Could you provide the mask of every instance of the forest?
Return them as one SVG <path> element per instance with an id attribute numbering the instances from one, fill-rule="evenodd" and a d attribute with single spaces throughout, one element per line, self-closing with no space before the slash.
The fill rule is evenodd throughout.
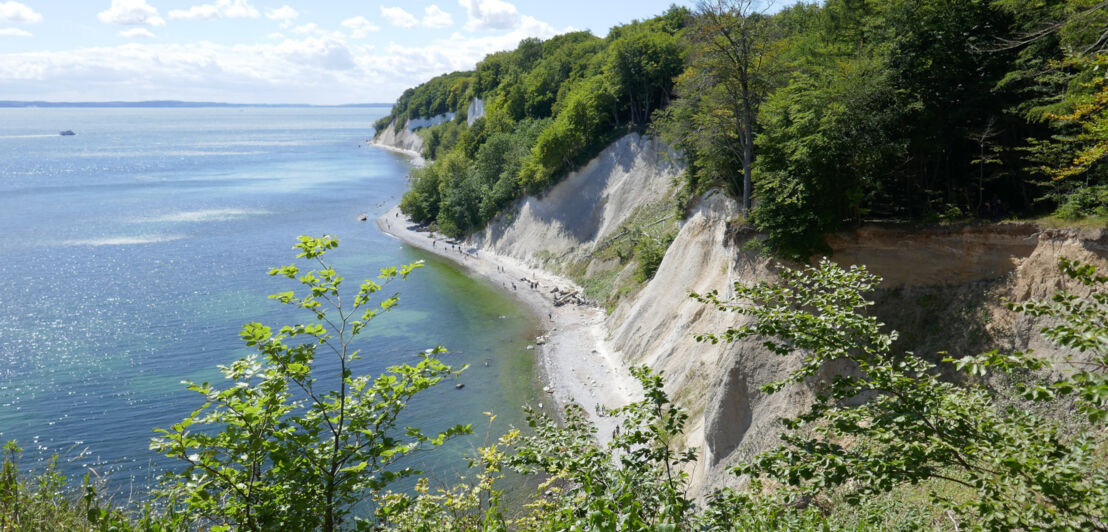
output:
<path id="1" fill-rule="evenodd" d="M 744 0 L 704 2 L 695 10 L 675 6 L 655 18 L 615 27 L 602 39 L 585 32 L 562 35 L 546 41 L 524 40 L 516 50 L 491 54 L 472 71 L 446 74 L 405 92 L 377 128 L 403 127 L 407 119 L 456 112 L 454 121 L 416 131 L 425 139 L 424 155 L 434 163 L 415 173 L 401 208 L 416 221 L 434 224 L 447 235 L 462 235 L 484 226 L 493 216 L 524 194 L 539 194 L 621 135 L 636 131 L 652 134 L 671 145 L 688 168 L 680 185 L 682 200 L 718 187 L 744 203 L 746 220 L 768 235 L 765 244 L 777 256 L 801 259 L 826 250 L 821 236 L 866 221 L 941 223 L 976 219 L 1041 218 L 1061 224 L 1108 219 L 1108 183 L 1103 159 L 1108 152 L 1108 82 L 1105 78 L 1108 14 L 1105 3 L 1089 0 L 832 0 L 822 3 L 798 3 L 767 15 L 757 9 L 761 4 Z M 485 102 L 485 116 L 466 126 L 466 110 L 475 97 Z"/>

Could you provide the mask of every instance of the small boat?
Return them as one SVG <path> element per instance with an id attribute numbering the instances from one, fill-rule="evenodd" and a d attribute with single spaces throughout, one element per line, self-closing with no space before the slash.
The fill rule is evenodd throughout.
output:
<path id="1" fill-rule="evenodd" d="M 362 214 L 357 217 L 358 221 L 366 221 L 367 219 L 367 215 L 363 214 Z"/>
<path id="2" fill-rule="evenodd" d="M 69 130 L 65 130 L 58 133 L 62 136 L 73 136 L 77 134 L 73 130 Z"/>

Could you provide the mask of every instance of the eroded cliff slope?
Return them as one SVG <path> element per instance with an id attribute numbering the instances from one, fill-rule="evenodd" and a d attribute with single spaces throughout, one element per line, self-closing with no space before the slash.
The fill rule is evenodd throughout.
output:
<path id="1" fill-rule="evenodd" d="M 415 156 L 420 156 L 423 148 L 423 139 L 414 130 L 418 128 L 412 127 L 411 120 L 402 127 L 397 128 L 395 121 L 381 131 L 376 132 L 375 136 L 372 142 L 375 145 L 408 153 Z"/>
<path id="2" fill-rule="evenodd" d="M 684 444 L 701 449 L 701 458 L 692 477 L 694 492 L 735 481 L 725 469 L 777 442 L 778 418 L 795 414 L 808 402 L 811 391 L 799 386 L 767 397 L 759 387 L 782 376 L 799 362 L 794 358 L 773 355 L 756 340 L 714 345 L 694 341 L 694 332 L 718 332 L 739 323 L 737 315 L 718 311 L 690 299 L 689 293 L 716 290 L 727 297 L 733 283 L 773 280 L 778 264 L 742 246 L 757 234 L 738 224 L 738 205 L 718 193 L 697 200 L 683 220 L 653 279 L 618 303 L 605 320 L 611 346 L 626 365 L 645 364 L 664 372 L 668 390 L 691 414 Z M 998 303 L 1002 297 L 1014 300 L 1047 296 L 1065 283 L 1055 267 L 1060 256 L 1091 262 L 1108 271 L 1108 234 L 1104 231 L 1041 230 L 1028 223 L 900 228 L 869 226 L 828 238 L 837 263 L 864 264 L 887 280 L 875 296 L 880 319 L 903 332 L 901 345 L 926 356 L 942 350 L 966 354 L 1000 343 L 1015 348 L 1033 347 L 1057 355 L 1034 334 L 1039 325 L 1007 311 Z M 671 198 L 671 182 L 680 172 L 668 149 L 647 137 L 629 134 L 541 197 L 524 198 L 470 240 L 469 245 L 561 273 L 569 262 L 580 264 L 585 272 L 612 266 L 597 256 L 597 250 L 621 234 L 625 222 L 638 211 L 653 210 Z"/>

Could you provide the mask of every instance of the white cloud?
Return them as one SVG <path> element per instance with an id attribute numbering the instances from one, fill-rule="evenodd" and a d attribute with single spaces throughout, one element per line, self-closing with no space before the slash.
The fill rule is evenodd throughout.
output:
<path id="1" fill-rule="evenodd" d="M 421 22 L 423 26 L 431 28 L 445 28 L 453 25 L 453 20 L 452 15 L 444 11 L 436 5 L 433 4 L 425 8 L 425 14 Z"/>
<path id="2" fill-rule="evenodd" d="M 120 31 L 118 35 L 129 38 L 154 38 L 155 36 L 152 32 L 145 28 L 132 28 L 134 29 Z"/>
<path id="3" fill-rule="evenodd" d="M 266 12 L 266 17 L 272 20 L 291 20 L 297 18 L 300 13 L 288 5 L 283 5 L 282 7 L 270 10 Z"/>
<path id="4" fill-rule="evenodd" d="M 266 16 L 268 19 L 281 21 L 281 28 L 287 28 L 291 26 L 293 20 L 299 17 L 299 12 L 287 5 L 283 5 L 282 7 L 267 11 Z"/>
<path id="5" fill-rule="evenodd" d="M 16 99 L 39 99 L 48 93 L 50 98 L 78 100 L 111 99 L 136 100 L 161 98 L 216 101 L 340 103 L 365 100 L 365 87 L 372 85 L 372 77 L 358 67 L 351 51 L 341 42 L 330 36 L 285 40 L 278 44 L 268 41 L 255 44 L 225 45 L 204 41 L 170 44 L 132 42 L 124 45 L 70 50 L 0 54 L 0 79 L 5 79 L 5 93 Z"/>
<path id="6" fill-rule="evenodd" d="M 12 22 L 35 23 L 41 21 L 43 17 L 28 6 L 14 1 L 0 2 L 0 20 L 4 20 Z"/>
<path id="7" fill-rule="evenodd" d="M 453 25 L 453 18 L 451 14 L 443 10 L 436 5 L 433 4 L 425 8 L 423 19 L 418 19 L 412 14 L 400 7 L 381 7 L 381 14 L 384 19 L 394 26 L 407 29 L 419 26 L 438 29 L 448 27 Z M 359 18 L 365 19 L 363 17 L 354 17 Z"/>
<path id="8" fill-rule="evenodd" d="M 315 23 L 308 23 L 303 25 L 295 27 L 292 31 L 299 34 L 321 34 L 326 32 Z"/>
<path id="9" fill-rule="evenodd" d="M 97 14 L 100 22 L 125 25 L 139 25 L 160 26 L 165 25 L 165 20 L 158 15 L 157 9 L 147 4 L 145 0 L 112 0 L 110 8 Z"/>
<path id="10" fill-rule="evenodd" d="M 499 35 L 476 36 L 455 32 L 446 39 L 440 39 L 418 47 L 405 47 L 392 42 L 382 54 L 361 56 L 357 58 L 359 65 L 371 75 L 369 79 L 375 79 L 382 90 L 391 89 L 395 94 L 435 76 L 448 72 L 471 69 L 488 54 L 504 50 L 515 49 L 521 40 L 531 37 L 546 39 L 563 32 L 531 17 L 524 16 L 516 30 Z"/>
<path id="11" fill-rule="evenodd" d="M 287 38 L 283 33 L 278 32 L 274 32 L 267 35 L 267 39 L 283 40 Z"/>
<path id="12" fill-rule="evenodd" d="M 378 31 L 380 28 L 371 22 L 363 16 L 358 16 L 341 21 L 340 25 L 344 28 L 350 30 L 350 37 L 354 39 L 361 39 L 366 37 L 369 33 Z"/>
<path id="13" fill-rule="evenodd" d="M 258 10 L 249 4 L 248 0 L 217 0 L 215 4 L 205 4 L 193 6 L 186 10 L 173 10 L 168 13 L 169 18 L 174 19 L 197 20 L 207 20 L 223 18 L 257 18 L 259 14 Z"/>
<path id="14" fill-rule="evenodd" d="M 25 30 L 18 28 L 0 28 L 0 36 L 32 37 L 31 33 Z"/>
<path id="15" fill-rule="evenodd" d="M 392 25 L 403 28 L 411 28 L 417 26 L 419 22 L 412 14 L 399 7 L 386 7 L 382 6 L 380 9 L 382 16 Z"/>
<path id="16" fill-rule="evenodd" d="M 526 37 L 549 38 L 561 31 L 531 17 L 521 16 L 519 27 L 511 31 L 475 34 L 457 31 L 447 37 L 426 41 L 415 47 L 378 43 L 376 48 L 354 40 L 348 34 L 370 23 L 367 19 L 342 25 L 344 33 L 321 30 L 318 26 L 305 24 L 305 34 L 284 33 L 260 37 L 256 42 L 233 45 L 201 41 L 171 43 L 139 39 L 115 46 L 0 54 L 0 79 L 4 79 L 4 93 L 9 99 L 94 100 L 138 100 L 165 99 L 267 103 L 296 102 L 314 103 L 391 102 L 404 90 L 445 72 L 470 69 L 488 53 L 515 48 Z"/>
<path id="17" fill-rule="evenodd" d="M 276 46 L 276 51 L 282 59 L 305 66 L 330 71 L 341 71 L 350 70 L 356 67 L 353 56 L 344 43 L 330 36 L 311 37 L 301 40 L 286 40 Z"/>
<path id="18" fill-rule="evenodd" d="M 519 28 L 524 21 L 516 7 L 512 4 L 499 0 L 459 0 L 459 4 L 467 10 L 468 19 L 464 29 L 471 31 L 498 30 L 513 30 Z"/>

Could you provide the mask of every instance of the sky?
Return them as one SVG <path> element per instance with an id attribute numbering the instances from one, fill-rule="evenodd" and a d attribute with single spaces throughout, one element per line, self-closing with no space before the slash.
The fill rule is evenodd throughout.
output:
<path id="1" fill-rule="evenodd" d="M 470 69 L 488 53 L 514 48 L 522 38 L 547 38 L 569 31 L 586 30 L 603 37 L 612 26 L 661 14 L 670 4 L 691 5 L 691 0 L 437 0 L 431 1 L 299 0 L 0 0 L 0 100 L 104 101 L 179 100 L 242 103 L 299 103 L 323 105 L 395 101 L 402 91 L 443 73 Z"/>

